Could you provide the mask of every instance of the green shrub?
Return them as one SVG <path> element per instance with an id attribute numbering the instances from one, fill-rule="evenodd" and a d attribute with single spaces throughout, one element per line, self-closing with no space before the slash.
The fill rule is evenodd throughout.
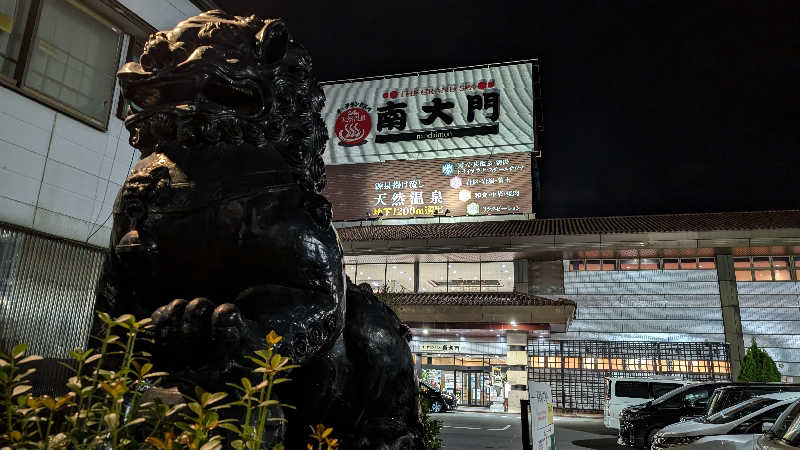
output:
<path id="1" fill-rule="evenodd" d="M 286 419 L 270 416 L 270 409 L 277 407 L 291 407 L 271 398 L 273 385 L 290 380 L 281 375 L 297 366 L 289 365 L 289 359 L 274 352 L 274 347 L 282 338 L 273 331 L 266 336 L 266 349 L 256 351 L 249 359 L 254 363 L 254 379 L 260 381 L 254 385 L 249 378 L 242 378 L 240 384 L 229 384 L 238 394 L 236 400 L 225 402 L 229 395 L 224 392 L 209 393 L 196 386 L 194 397 L 185 396 L 185 403 L 170 406 L 157 397 L 154 401 L 141 402 L 141 393 L 151 385 L 151 380 L 167 373 L 154 371 L 149 354 L 136 350 L 135 343 L 148 339 L 147 332 L 151 327 L 149 319 L 138 321 L 130 314 L 114 319 L 100 312 L 99 316 L 107 326 L 106 335 L 99 337 L 100 351 L 78 349 L 68 353 L 75 363 L 70 369 L 75 373 L 67 382 L 68 394 L 56 398 L 32 395 L 29 377 L 36 370 L 24 368 L 27 363 L 42 359 L 39 355 L 25 356 L 27 345 L 16 345 L 9 354 L 0 354 L 0 447 L 41 449 L 109 447 L 115 449 L 139 448 L 215 450 L 223 448 L 222 429 L 238 437 L 230 444 L 234 449 L 259 449 L 266 421 L 281 421 Z M 336 449 L 339 442 L 331 436 L 332 430 L 319 424 L 310 436 L 317 441 L 316 449 Z M 220 418 L 219 411 L 232 407 L 241 408 L 246 416 L 241 421 Z M 119 366 L 112 370 L 107 369 L 110 360 L 119 361 Z M 284 446 L 278 445 L 272 450 L 282 450 Z"/>
<path id="2" fill-rule="evenodd" d="M 767 352 L 758 348 L 754 338 L 742 362 L 741 372 L 739 376 L 739 381 L 758 382 L 781 382 L 781 376 L 774 361 Z"/>
<path id="3" fill-rule="evenodd" d="M 420 399 L 422 410 L 423 436 L 424 446 L 424 450 L 440 450 L 442 447 L 442 442 L 440 438 L 440 434 L 442 426 L 442 422 L 438 420 L 432 419 L 429 415 L 431 408 L 430 401 L 420 395 Z"/>

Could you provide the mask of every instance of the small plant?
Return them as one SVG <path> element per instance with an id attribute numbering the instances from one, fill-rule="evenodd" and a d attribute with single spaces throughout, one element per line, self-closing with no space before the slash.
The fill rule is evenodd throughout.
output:
<path id="1" fill-rule="evenodd" d="M 440 438 L 440 434 L 442 426 L 442 422 L 431 418 L 429 415 L 431 408 L 430 401 L 420 395 L 422 413 L 423 433 L 424 450 L 440 450 L 442 447 L 442 442 Z"/>
<path id="2" fill-rule="evenodd" d="M 739 381 L 760 382 L 781 382 L 781 376 L 774 361 L 767 352 L 758 348 L 754 338 L 753 338 L 750 346 L 742 362 L 742 368 L 739 377 Z"/>
<path id="3" fill-rule="evenodd" d="M 117 449 L 136 448 L 214 450 L 223 448 L 222 429 L 232 433 L 237 437 L 229 444 L 236 449 L 259 449 L 264 438 L 263 433 L 266 422 L 286 420 L 281 417 L 272 417 L 272 409 L 279 407 L 292 407 L 271 398 L 273 386 L 290 380 L 280 375 L 298 366 L 288 364 L 290 359 L 274 352 L 275 345 L 282 339 L 272 330 L 266 337 L 266 349 L 258 350 L 249 358 L 254 364 L 254 378 L 261 380 L 256 384 L 243 377 L 240 384 L 229 384 L 239 394 L 237 399 L 224 403 L 229 394 L 222 392 L 209 393 L 196 386 L 194 397 L 185 396 L 186 402 L 169 406 L 160 399 L 143 403 L 140 396 L 151 384 L 151 380 L 167 373 L 154 371 L 148 353 L 136 350 L 136 342 L 151 340 L 146 334 L 151 327 L 149 319 L 138 321 L 130 314 L 114 319 L 100 312 L 99 317 L 106 325 L 105 335 L 99 337 L 100 351 L 76 349 L 68 354 L 76 363 L 69 367 L 74 373 L 67 382 L 68 393 L 56 398 L 32 395 L 29 378 L 36 370 L 23 367 L 28 363 L 43 359 L 36 355 L 25 356 L 27 345 L 16 345 L 9 354 L 0 354 L 0 447 L 47 449 L 74 448 L 106 448 Z M 318 449 L 332 450 L 338 448 L 338 441 L 331 436 L 333 429 L 318 425 L 312 437 L 317 440 Z M 220 418 L 220 410 L 235 407 L 244 410 L 243 421 Z M 111 362 L 117 363 L 114 371 L 107 368 Z M 283 444 L 278 444 L 272 450 L 283 450 Z"/>

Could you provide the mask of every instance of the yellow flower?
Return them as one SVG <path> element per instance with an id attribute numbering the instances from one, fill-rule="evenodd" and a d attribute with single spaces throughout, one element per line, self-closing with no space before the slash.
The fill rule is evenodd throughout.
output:
<path id="1" fill-rule="evenodd" d="M 271 330 L 266 337 L 266 341 L 270 346 L 274 346 L 279 342 L 282 340 L 282 336 L 278 335 L 274 330 Z"/>

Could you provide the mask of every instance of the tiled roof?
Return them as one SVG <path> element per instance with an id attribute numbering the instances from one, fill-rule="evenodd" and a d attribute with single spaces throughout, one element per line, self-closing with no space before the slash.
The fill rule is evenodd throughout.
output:
<path id="1" fill-rule="evenodd" d="M 780 211 L 707 213 L 579 218 L 520 220 L 473 222 L 364 226 L 338 228 L 339 237 L 344 241 L 400 240 L 490 237 L 513 237 L 559 235 L 606 234 L 617 233 L 683 232 L 724 231 L 800 228 L 800 210 Z"/>
<path id="2" fill-rule="evenodd" d="M 574 301 L 562 298 L 558 299 L 552 299 L 515 292 L 466 292 L 462 293 L 404 293 L 384 294 L 388 303 L 400 306 L 411 305 L 447 305 L 472 306 L 577 306 Z"/>

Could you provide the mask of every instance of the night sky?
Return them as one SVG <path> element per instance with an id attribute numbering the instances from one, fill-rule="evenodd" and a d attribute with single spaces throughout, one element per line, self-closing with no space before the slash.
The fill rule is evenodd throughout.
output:
<path id="1" fill-rule="evenodd" d="M 312 51 L 316 75 L 323 81 L 534 58 L 542 60 L 544 108 L 543 158 L 541 162 L 541 201 L 534 207 L 538 217 L 576 217 L 683 212 L 797 209 L 800 201 L 800 3 L 763 1 L 663 2 L 642 1 L 574 2 L 408 0 L 396 1 L 217 0 L 230 13 L 284 18 L 296 39 Z"/>

